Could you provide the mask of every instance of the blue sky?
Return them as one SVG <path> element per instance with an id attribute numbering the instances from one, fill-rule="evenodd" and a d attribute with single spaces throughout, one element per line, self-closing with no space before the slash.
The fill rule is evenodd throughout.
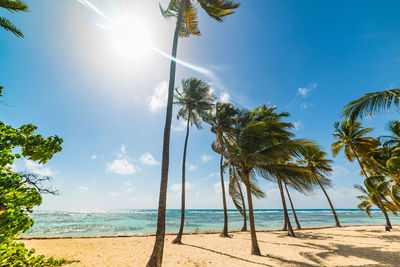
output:
<path id="1" fill-rule="evenodd" d="M 45 167 L 21 160 L 15 164 L 16 169 L 54 175 L 54 184 L 62 193 L 57 197 L 45 197 L 42 209 L 157 208 L 158 197 L 166 83 L 169 76 L 169 60 L 148 48 L 133 56 L 117 49 L 114 31 L 103 27 L 124 17 L 131 18 L 145 25 L 151 44 L 167 54 L 171 49 L 174 23 L 163 19 L 158 8 L 158 1 L 92 0 L 92 4 L 102 11 L 110 21 L 78 1 L 41 1 L 27 1 L 32 12 L 12 14 L 1 9 L 0 16 L 8 17 L 23 30 L 26 38 L 20 39 L 0 29 L 1 85 L 5 87 L 4 99 L 7 104 L 1 106 L 0 119 L 14 126 L 32 123 L 39 127 L 39 133 L 46 135 L 56 134 L 64 138 L 63 151 L 56 155 Z M 332 141 L 333 123 L 340 119 L 341 108 L 348 102 L 368 92 L 399 87 L 400 51 L 398 47 L 400 36 L 398 32 L 400 3 L 395 1 L 314 1 L 244 0 L 240 8 L 222 24 L 213 21 L 200 11 L 200 28 L 203 35 L 179 40 L 178 58 L 208 71 L 209 75 L 181 65 L 177 66 L 177 85 L 181 79 L 196 76 L 210 83 L 218 96 L 241 107 L 252 108 L 265 103 L 276 104 L 280 111 L 289 111 L 291 116 L 288 120 L 298 126 L 295 132 L 298 137 L 315 139 L 328 151 Z M 210 148 L 213 136 L 205 124 L 202 130 L 193 129 L 189 138 L 187 208 L 222 208 L 218 169 L 218 158 Z M 362 182 L 356 164 L 348 163 L 341 154 L 334 161 L 334 189 L 329 191 L 336 206 L 340 208 L 355 208 L 356 202 L 353 184 Z M 171 158 L 168 200 L 168 208 L 179 208 L 180 171 L 184 137 L 181 122 L 174 119 L 171 140 Z M 276 185 L 260 180 L 260 185 L 268 194 L 266 199 L 256 201 L 255 208 L 281 208 Z M 328 208 L 328 204 L 319 191 L 314 195 L 306 197 L 293 193 L 298 208 Z M 383 135 L 388 121 L 397 118 L 398 113 L 380 115 L 364 121 L 364 125 L 376 127 L 373 136 Z"/>

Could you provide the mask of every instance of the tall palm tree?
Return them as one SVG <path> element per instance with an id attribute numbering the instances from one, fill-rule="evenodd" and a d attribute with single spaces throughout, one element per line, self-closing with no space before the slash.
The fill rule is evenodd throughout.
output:
<path id="1" fill-rule="evenodd" d="M 358 119 L 361 119 L 365 116 L 372 116 L 376 113 L 380 111 L 389 111 L 392 106 L 397 110 L 399 109 L 400 95 L 400 89 L 392 89 L 390 90 L 382 91 L 378 92 L 365 94 L 360 98 L 350 102 L 345 106 L 343 112 L 343 116 L 349 120 L 354 121 Z"/>
<path id="2" fill-rule="evenodd" d="M 27 12 L 29 11 L 29 7 L 21 0 L 0 0 L 0 7 L 6 9 L 11 12 L 18 12 L 20 11 Z M 17 36 L 20 37 L 24 37 L 23 33 L 9 20 L 6 18 L 0 16 L 0 27 L 1 27 L 6 30 L 11 32 Z"/>
<path id="3" fill-rule="evenodd" d="M 278 159 L 287 157 L 287 155 L 291 155 L 296 151 L 298 152 L 301 144 L 287 141 L 292 134 L 285 130 L 291 125 L 280 121 L 279 114 L 274 113 L 275 107 L 267 107 L 271 111 L 266 113 L 267 106 L 263 112 L 266 115 L 264 119 L 260 118 L 257 110 L 253 110 L 252 113 L 245 110 L 240 112 L 235 124 L 235 136 L 228 145 L 227 159 L 235 166 L 246 188 L 247 197 L 249 212 L 250 229 L 252 245 L 251 254 L 256 255 L 261 255 L 258 244 L 255 227 L 252 197 L 251 190 L 251 179 L 257 174 L 265 178 L 274 177 L 280 175 L 284 176 L 286 168 L 277 163 Z"/>
<path id="4" fill-rule="evenodd" d="M 233 125 L 238 111 L 234 108 L 232 104 L 226 103 L 216 103 L 214 111 L 209 113 L 208 117 L 206 120 L 211 126 L 211 131 L 216 135 L 215 140 L 212 145 L 212 148 L 216 153 L 220 154 L 220 175 L 223 207 L 224 213 L 224 225 L 220 237 L 229 237 L 228 230 L 228 220 L 225 188 L 224 177 L 224 168 L 223 164 L 224 158 L 224 154 L 226 154 L 226 148 L 227 144 L 232 137 L 233 131 Z"/>
<path id="5" fill-rule="evenodd" d="M 176 238 L 173 241 L 174 244 L 182 244 L 182 237 L 184 225 L 185 213 L 185 185 L 186 181 L 185 177 L 186 163 L 186 156 L 188 141 L 190 125 L 195 125 L 198 129 L 201 128 L 201 121 L 208 113 L 212 108 L 215 97 L 210 91 L 210 86 L 201 80 L 196 78 L 191 78 L 182 81 L 182 88 L 176 89 L 175 99 L 176 99 L 175 105 L 176 104 L 181 107 L 177 116 L 178 119 L 182 118 L 187 121 L 186 132 L 182 164 L 182 184 L 181 207 L 181 222 L 179 231 Z"/>
<path id="6" fill-rule="evenodd" d="M 333 214 L 335 221 L 335 225 L 340 228 L 340 223 L 333 205 L 324 187 L 326 186 L 330 186 L 331 182 L 325 175 L 331 174 L 333 170 L 331 166 L 332 160 L 326 159 L 327 153 L 316 146 L 313 147 L 309 146 L 303 150 L 303 154 L 302 155 L 303 159 L 298 161 L 300 163 L 304 165 L 309 168 L 317 185 L 321 188 L 324 194 L 327 199 Z"/>
<path id="7" fill-rule="evenodd" d="M 176 24 L 172 47 L 169 83 L 166 117 L 163 140 L 163 147 L 160 188 L 158 208 L 158 213 L 156 238 L 152 253 L 146 267 L 160 267 L 162 263 L 165 235 L 165 223 L 166 203 L 168 180 L 169 158 L 169 147 L 173 105 L 173 98 L 175 82 L 176 60 L 178 41 L 179 36 L 183 37 L 193 35 L 199 35 L 197 19 L 197 8 L 193 5 L 191 0 L 171 0 L 166 10 L 161 8 L 162 13 L 165 18 L 176 17 Z M 233 9 L 239 8 L 239 4 L 225 0 L 210 1 L 202 0 L 197 1 L 210 17 L 221 22 L 224 16 L 234 13 Z"/>

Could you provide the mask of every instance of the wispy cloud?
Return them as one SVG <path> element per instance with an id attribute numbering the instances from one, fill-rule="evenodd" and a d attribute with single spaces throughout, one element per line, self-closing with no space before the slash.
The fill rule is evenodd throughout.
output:
<path id="1" fill-rule="evenodd" d="M 51 176 L 54 174 L 52 170 L 51 169 L 37 163 L 33 161 L 29 160 L 25 160 L 25 166 L 30 172 L 43 176 Z"/>
<path id="2" fill-rule="evenodd" d="M 191 171 L 197 170 L 199 168 L 197 166 L 193 164 L 189 164 L 188 166 L 188 170 Z"/>
<path id="3" fill-rule="evenodd" d="M 224 91 L 222 93 L 221 91 L 220 97 L 220 101 L 225 103 L 229 103 L 230 101 L 230 94 L 228 92 Z"/>
<path id="4" fill-rule="evenodd" d="M 180 120 L 179 123 L 179 125 L 172 125 L 172 127 L 171 127 L 173 131 L 177 131 L 178 132 L 183 131 L 185 130 L 187 125 L 186 124 L 184 120 Z"/>
<path id="5" fill-rule="evenodd" d="M 168 85 L 167 81 L 163 81 L 158 84 L 154 90 L 153 95 L 150 96 L 148 101 L 149 103 L 149 108 L 152 112 L 156 112 L 160 111 L 165 108 L 167 104 L 168 90 Z"/>
<path id="6" fill-rule="evenodd" d="M 204 163 L 208 162 L 212 160 L 213 156 L 208 154 L 203 154 L 201 158 Z"/>
<path id="7" fill-rule="evenodd" d="M 305 98 L 309 95 L 310 92 L 316 88 L 317 88 L 317 83 L 313 83 L 311 84 L 306 87 L 304 87 L 298 88 L 297 93 L 297 95 L 302 97 Z"/>
<path id="8" fill-rule="evenodd" d="M 137 171 L 135 167 L 131 164 L 131 159 L 127 156 L 126 151 L 126 147 L 122 143 L 120 152 L 118 155 L 118 159 L 117 159 L 110 163 L 107 163 L 106 171 L 108 172 L 112 172 L 121 175 L 129 175 L 134 173 Z"/>
<path id="9" fill-rule="evenodd" d="M 144 165 L 149 166 L 156 166 L 161 164 L 157 161 L 155 159 L 149 152 L 144 153 L 140 158 L 140 162 Z"/>
<path id="10" fill-rule="evenodd" d="M 295 129 L 295 130 L 299 130 L 303 128 L 303 123 L 302 125 L 301 121 L 296 121 L 298 122 L 294 122 L 293 125 Z"/>
<path id="11" fill-rule="evenodd" d="M 120 194 L 121 193 L 112 191 L 107 194 L 112 197 L 116 197 L 120 195 Z"/>

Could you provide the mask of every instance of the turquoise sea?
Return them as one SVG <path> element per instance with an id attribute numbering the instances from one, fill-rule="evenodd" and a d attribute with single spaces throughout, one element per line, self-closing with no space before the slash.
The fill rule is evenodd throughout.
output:
<path id="1" fill-rule="evenodd" d="M 157 210 L 110 210 L 106 211 L 94 210 L 82 210 L 80 211 L 37 211 L 32 214 L 35 221 L 34 226 L 26 233 L 21 237 L 57 237 L 98 236 L 129 235 L 143 235 L 154 234 L 156 229 Z M 218 231 L 222 229 L 223 223 L 223 210 L 186 210 L 186 217 L 185 232 L 195 232 Z M 342 225 L 369 225 L 373 224 L 380 225 L 385 223 L 384 218 L 378 210 L 371 211 L 373 218 L 368 217 L 364 212 L 352 209 L 338 209 L 337 214 Z M 310 227 L 329 226 L 334 225 L 334 219 L 330 210 L 321 209 L 315 210 L 302 210 L 296 210 L 296 212 L 302 227 Z M 256 229 L 260 230 L 281 229 L 283 224 L 283 210 L 255 210 Z M 168 233 L 177 233 L 180 221 L 180 210 L 168 210 L 166 218 L 166 228 Z M 240 230 L 242 226 L 243 220 L 240 214 L 235 210 L 228 210 L 229 230 Z M 391 216 L 392 224 L 400 224 L 400 217 Z M 291 218 L 292 223 L 294 223 L 292 216 Z"/>

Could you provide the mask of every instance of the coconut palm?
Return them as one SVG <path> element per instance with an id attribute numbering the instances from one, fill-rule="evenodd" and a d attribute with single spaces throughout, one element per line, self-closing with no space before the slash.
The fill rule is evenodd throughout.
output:
<path id="1" fill-rule="evenodd" d="M 326 175 L 329 175 L 333 170 L 331 166 L 332 160 L 326 159 L 327 153 L 316 146 L 313 147 L 309 146 L 304 149 L 302 155 L 303 159 L 297 161 L 309 168 L 317 185 L 321 188 L 324 194 L 327 199 L 333 214 L 335 221 L 335 225 L 340 228 L 340 223 L 333 205 L 325 189 L 325 186 L 330 186 L 331 182 L 330 179 L 326 178 Z"/>
<path id="2" fill-rule="evenodd" d="M 186 133 L 182 164 L 182 184 L 181 207 L 181 222 L 179 231 L 177 236 L 172 242 L 176 244 L 182 244 L 182 237 L 184 225 L 185 213 L 185 186 L 186 180 L 185 176 L 186 164 L 186 156 L 188 141 L 190 125 L 195 125 L 198 129 L 201 128 L 201 121 L 212 108 L 215 97 L 210 91 L 210 86 L 201 80 L 196 78 L 191 78 L 182 81 L 182 88 L 176 89 L 175 99 L 176 99 L 175 105 L 176 104 L 181 107 L 177 116 L 178 119 L 183 118 L 186 122 Z"/>
<path id="3" fill-rule="evenodd" d="M 400 89 L 392 89 L 390 90 L 382 91 L 378 92 L 365 94 L 360 98 L 350 102 L 345 106 L 343 112 L 343 116 L 348 119 L 352 121 L 359 119 L 361 119 L 366 116 L 372 116 L 376 113 L 380 111 L 390 111 L 392 105 L 397 111 L 399 107 L 400 95 Z"/>
<path id="4" fill-rule="evenodd" d="M 243 192 L 242 187 L 242 180 L 239 176 L 238 172 L 232 164 L 229 168 L 229 174 L 230 178 L 229 183 L 229 189 L 228 191 L 235 206 L 243 218 L 243 225 L 240 231 L 247 231 L 247 221 L 246 206 Z M 252 195 L 257 198 L 260 199 L 265 197 L 265 193 L 258 187 L 256 180 L 252 177 L 250 186 L 251 188 Z"/>
<path id="5" fill-rule="evenodd" d="M 287 185 L 285 182 L 285 187 L 286 191 L 291 207 L 295 221 L 296 225 L 296 229 L 299 230 L 301 229 L 301 226 L 296 213 L 291 197 L 291 196 L 288 189 Z"/>
<path id="6" fill-rule="evenodd" d="M 307 192 L 311 191 L 314 185 L 314 180 L 309 169 L 305 167 L 300 166 L 293 162 L 289 162 L 291 159 L 290 155 L 286 155 L 286 161 L 281 159 L 277 161 L 277 165 L 281 168 L 280 172 L 275 175 L 271 175 L 266 178 L 269 180 L 275 182 L 278 184 L 280 194 L 284 213 L 284 226 L 282 230 L 287 231 L 289 236 L 295 236 L 289 217 L 283 186 L 289 184 L 293 188 L 298 191 L 304 194 L 307 194 Z M 313 143 L 309 141 L 305 140 L 296 140 L 292 141 L 288 141 L 295 144 L 299 142 L 299 146 L 313 145 Z"/>
<path id="7" fill-rule="evenodd" d="M 361 157 L 368 154 L 376 147 L 381 143 L 379 141 L 371 137 L 365 137 L 365 134 L 370 133 L 374 128 L 362 128 L 361 123 L 357 121 L 343 121 L 342 123 L 336 122 L 335 125 L 335 132 L 333 135 L 337 141 L 332 144 L 331 148 L 333 156 L 337 156 L 344 147 L 345 156 L 350 162 L 356 159 L 365 177 L 368 178 L 368 176 L 361 162 Z"/>
<path id="8" fill-rule="evenodd" d="M 357 207 L 362 210 L 364 210 L 371 218 L 371 214 L 370 212 L 373 205 L 377 206 L 383 214 L 386 220 L 386 225 L 390 230 L 392 227 L 389 217 L 387 213 L 387 210 L 393 213 L 393 214 L 397 214 L 398 207 L 391 202 L 386 199 L 387 193 L 386 186 L 387 188 L 387 182 L 383 176 L 371 176 L 364 181 L 365 187 L 358 185 L 353 186 L 360 191 L 363 195 L 356 197 L 362 201 Z"/>
<path id="9" fill-rule="evenodd" d="M 268 179 L 281 175 L 283 178 L 286 174 L 287 167 L 276 163 L 279 159 L 284 158 L 299 152 L 301 145 L 301 141 L 293 142 L 288 139 L 293 135 L 286 130 L 291 127 L 291 124 L 285 123 L 280 121 L 280 116 L 274 112 L 275 107 L 265 107 L 261 108 L 266 115 L 264 119 L 258 116 L 257 108 L 251 112 L 244 110 L 240 112 L 235 124 L 235 136 L 228 145 L 228 149 L 227 158 L 236 168 L 240 177 L 245 185 L 246 189 L 249 212 L 250 229 L 252 245 L 251 254 L 256 255 L 261 255 L 258 244 L 257 239 L 254 221 L 254 216 L 251 189 L 251 179 L 255 178 L 256 174 Z M 266 112 L 268 108 L 270 112 Z"/>
<path id="10" fill-rule="evenodd" d="M 17 12 L 21 11 L 25 12 L 29 11 L 29 8 L 23 1 L 19 0 L 0 0 L 0 7 L 6 9 L 11 12 Z M 20 37 L 24 37 L 23 33 L 9 20 L 6 18 L 0 16 L 0 27 L 1 27 L 6 30 L 11 32 L 17 36 Z"/>
<path id="11" fill-rule="evenodd" d="M 160 188 L 158 208 L 158 213 L 156 238 L 152 253 L 147 264 L 148 267 L 161 266 L 163 254 L 165 234 L 165 223 L 166 203 L 168 180 L 169 156 L 169 147 L 173 105 L 173 98 L 175 83 L 176 59 L 179 36 L 183 37 L 187 36 L 200 34 L 197 21 L 197 8 L 193 5 L 191 0 L 170 0 L 169 4 L 166 10 L 161 8 L 162 13 L 165 18 L 176 17 L 176 25 L 173 40 L 171 59 L 169 83 L 166 118 L 164 131 Z M 210 17 L 221 22 L 224 16 L 234 13 L 233 9 L 239 8 L 239 4 L 231 1 L 223 0 L 212 1 L 198 0 L 199 4 L 206 12 Z"/>
<path id="12" fill-rule="evenodd" d="M 238 110 L 234 108 L 232 104 L 224 103 L 216 103 L 214 112 L 210 112 L 206 120 L 211 126 L 211 131 L 216 135 L 215 140 L 212 145 L 212 149 L 217 153 L 220 154 L 220 173 L 223 208 L 224 212 L 224 225 L 220 237 L 229 237 L 228 230 L 228 220 L 225 188 L 224 177 L 224 155 L 226 152 L 226 148 L 227 144 L 232 137 L 234 129 L 233 126 Z"/>

